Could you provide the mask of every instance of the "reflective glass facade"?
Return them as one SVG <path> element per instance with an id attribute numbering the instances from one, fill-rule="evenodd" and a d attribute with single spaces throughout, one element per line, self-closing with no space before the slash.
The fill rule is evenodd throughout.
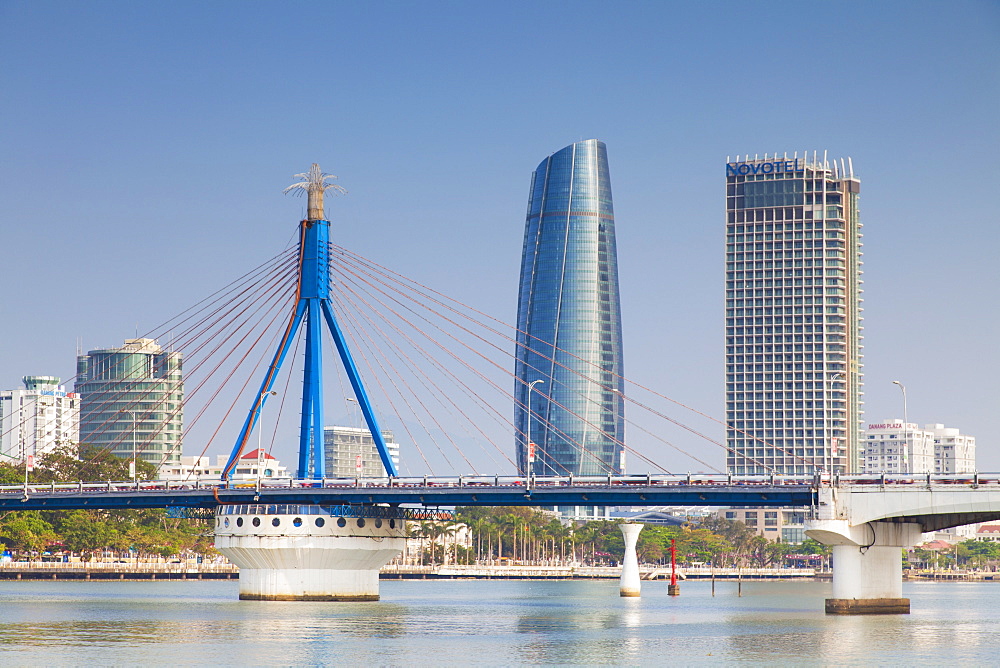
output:
<path id="1" fill-rule="evenodd" d="M 521 472 L 531 471 L 539 475 L 594 474 L 621 473 L 624 436 L 623 400 L 618 393 L 623 389 L 622 337 L 613 205 L 605 143 L 589 139 L 569 146 L 544 159 L 532 175 L 526 222 L 518 304 L 518 345 L 515 372 L 515 414 L 517 463 Z M 533 462 L 529 456 L 526 433 L 535 445 Z M 536 380 L 545 381 L 535 385 L 529 399 L 528 385 Z"/>
<path id="2" fill-rule="evenodd" d="M 78 357 L 75 390 L 80 396 L 80 416 L 79 435 L 81 447 L 106 449 L 119 457 L 131 459 L 134 447 L 138 459 L 159 467 L 179 464 L 182 452 L 183 396 L 181 353 L 164 351 L 153 339 L 130 339 L 120 348 L 94 350 Z"/>
<path id="3" fill-rule="evenodd" d="M 808 474 L 823 470 L 860 473 L 859 438 L 862 394 L 861 229 L 858 214 L 859 184 L 850 161 L 830 162 L 813 154 L 812 158 L 765 157 L 727 163 L 726 331 L 726 372 L 728 471 L 734 474 Z"/>

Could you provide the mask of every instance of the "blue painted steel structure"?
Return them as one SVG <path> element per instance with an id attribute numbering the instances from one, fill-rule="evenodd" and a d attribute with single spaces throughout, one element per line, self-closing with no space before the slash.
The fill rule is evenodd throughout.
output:
<path id="1" fill-rule="evenodd" d="M 337 322 L 330 300 L 329 220 L 309 219 L 300 222 L 299 270 L 296 305 L 277 350 L 271 362 L 222 475 L 227 481 L 244 450 L 291 345 L 304 322 L 306 340 L 298 469 L 299 478 L 321 479 L 325 477 L 324 449 L 322 332 L 324 319 L 333 339 L 386 471 L 391 476 L 398 476 L 398 471 L 390 456 L 368 396 L 342 332 Z"/>
<path id="2" fill-rule="evenodd" d="M 553 479 L 547 485 L 525 484 L 525 480 L 496 484 L 454 479 L 448 482 L 401 479 L 374 481 L 339 479 L 303 484 L 294 481 L 283 487 L 266 487 L 256 491 L 253 486 L 237 487 L 228 486 L 176 489 L 134 489 L 135 483 L 99 483 L 90 488 L 50 490 L 48 484 L 32 488 L 26 498 L 19 487 L 0 488 L 0 510 L 57 510 L 91 508 L 137 508 L 187 507 L 210 508 L 228 504 L 365 504 L 414 505 L 432 508 L 456 506 L 640 506 L 657 505 L 680 506 L 711 506 L 796 507 L 815 505 L 818 487 L 809 482 L 773 483 L 762 478 L 759 482 L 734 484 L 656 484 L 646 484 L 645 476 L 593 484 L 581 484 L 569 478 Z"/>

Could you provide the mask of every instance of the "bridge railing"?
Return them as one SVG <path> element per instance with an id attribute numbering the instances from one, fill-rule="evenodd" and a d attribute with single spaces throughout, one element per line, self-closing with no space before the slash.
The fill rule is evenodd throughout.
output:
<path id="1" fill-rule="evenodd" d="M 77 493 L 81 494 L 155 492 L 187 490 L 216 490 L 254 488 L 270 489 L 281 488 L 429 488 L 522 487 L 526 488 L 561 487 L 672 486 L 738 486 L 815 485 L 818 479 L 813 476 L 735 476 L 719 474 L 644 474 L 640 475 L 554 476 L 515 476 L 493 475 L 431 476 L 305 479 L 281 478 L 245 479 L 232 481 L 206 480 L 83 481 L 67 483 L 33 483 L 0 486 L 0 494 L 26 493 L 31 494 Z"/>
<path id="2" fill-rule="evenodd" d="M 521 487 L 526 489 L 557 487 L 683 487 L 688 486 L 711 487 L 759 487 L 763 486 L 858 487 L 924 488 L 965 486 L 972 487 L 1000 485 L 1000 473 L 974 473 L 970 474 L 873 474 L 788 476 L 772 475 L 761 476 L 713 474 L 663 474 L 570 476 L 513 476 L 495 475 L 427 476 L 307 479 L 279 478 L 248 479 L 231 481 L 212 480 L 86 481 L 67 483 L 33 483 L 0 486 L 0 494 L 19 494 L 28 495 L 76 493 L 81 494 L 134 493 L 192 490 L 218 490 L 252 488 L 270 489 L 347 488 L 434 488 Z"/>

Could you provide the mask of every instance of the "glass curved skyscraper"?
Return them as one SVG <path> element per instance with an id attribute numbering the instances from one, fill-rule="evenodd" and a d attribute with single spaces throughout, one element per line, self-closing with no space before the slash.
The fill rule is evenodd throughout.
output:
<path id="1" fill-rule="evenodd" d="M 573 144 L 544 159 L 532 175 L 524 240 L 518 306 L 518 342 L 515 371 L 515 406 L 516 446 L 519 470 L 539 475 L 596 474 L 620 473 L 623 465 L 624 421 L 622 338 L 613 205 L 605 143 L 592 139 Z"/>

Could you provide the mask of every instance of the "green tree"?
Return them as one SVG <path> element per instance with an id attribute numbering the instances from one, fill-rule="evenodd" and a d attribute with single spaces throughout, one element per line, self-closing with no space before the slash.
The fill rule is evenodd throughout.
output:
<path id="1" fill-rule="evenodd" d="M 0 517 L 0 542 L 9 550 L 25 552 L 40 552 L 57 540 L 57 535 L 51 524 L 42 518 L 37 511 L 20 511 L 7 513 Z"/>

